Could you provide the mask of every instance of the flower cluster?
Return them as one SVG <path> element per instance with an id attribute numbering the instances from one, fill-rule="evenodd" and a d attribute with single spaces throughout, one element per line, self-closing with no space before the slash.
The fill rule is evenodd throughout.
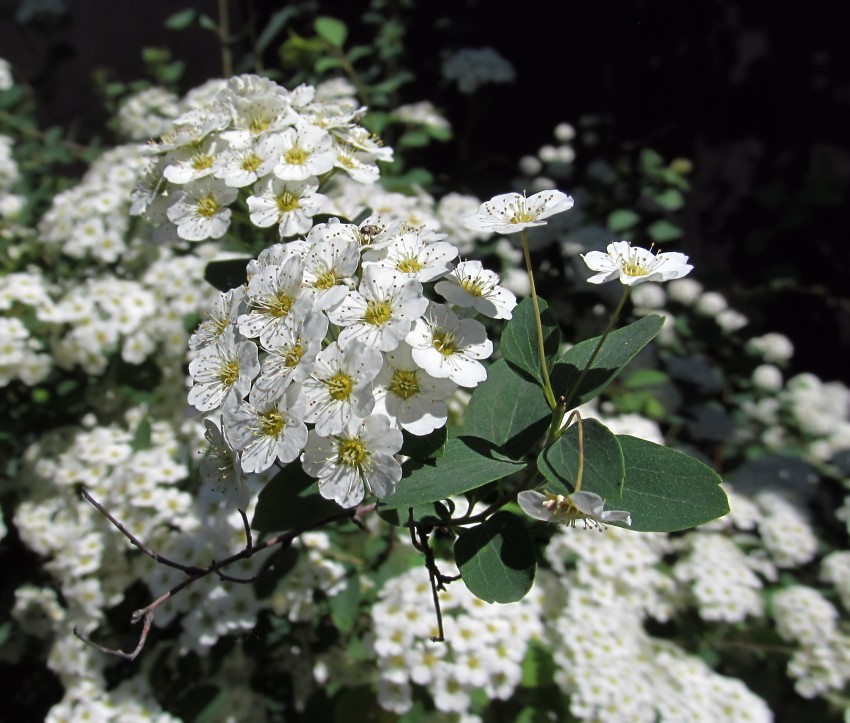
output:
<path id="1" fill-rule="evenodd" d="M 184 111 L 146 152 L 152 162 L 144 181 L 134 192 L 133 214 L 142 214 L 158 227 L 158 239 L 192 241 L 221 238 L 231 225 L 232 205 L 241 196 L 246 205 L 251 223 L 259 228 L 276 227 L 281 239 L 308 232 L 312 225 L 312 217 L 326 209 L 328 198 L 319 188 L 332 176 L 342 172 L 360 183 L 371 184 L 379 178 L 377 162 L 392 160 L 392 150 L 383 146 L 356 122 L 362 110 L 351 99 L 321 99 L 312 86 L 303 85 L 291 91 L 263 77 L 242 74 L 184 100 Z"/>
<path id="2" fill-rule="evenodd" d="M 538 638 L 543 628 L 540 621 L 541 595 L 533 593 L 513 605 L 490 605 L 473 596 L 463 585 L 452 585 L 439 595 L 446 638 L 445 642 L 432 642 L 429 638 L 436 635 L 435 620 L 430 606 L 431 592 L 426 569 L 419 567 L 390 580 L 381 591 L 380 600 L 371 608 L 375 637 L 373 646 L 378 668 L 378 702 L 384 708 L 401 715 L 412 708 L 415 687 L 422 686 L 431 693 L 435 707 L 442 713 L 463 713 L 469 710 L 471 697 L 477 689 L 483 689 L 489 699 L 507 700 L 512 696 L 522 677 L 522 664 L 529 641 Z"/>
<path id="3" fill-rule="evenodd" d="M 402 447 L 402 430 L 421 437 L 447 424 L 447 400 L 460 387 L 473 388 L 487 377 L 482 361 L 493 351 L 484 326 L 467 313 L 473 310 L 493 318 L 509 318 L 516 299 L 499 285 L 497 276 L 474 261 L 453 264 L 458 250 L 437 234 L 372 217 L 357 225 L 334 221 L 314 226 L 304 239 L 270 247 L 248 265 L 248 284 L 221 294 L 189 343 L 198 354 L 188 367 L 193 380 L 188 399 L 200 412 L 215 414 L 217 449 L 232 450 L 241 472 L 256 473 L 300 459 L 306 472 L 319 479 L 320 494 L 348 508 L 361 502 L 368 488 L 380 498 L 391 494 L 402 473 L 394 456 Z M 431 301 L 424 291 L 430 284 L 447 303 Z"/>

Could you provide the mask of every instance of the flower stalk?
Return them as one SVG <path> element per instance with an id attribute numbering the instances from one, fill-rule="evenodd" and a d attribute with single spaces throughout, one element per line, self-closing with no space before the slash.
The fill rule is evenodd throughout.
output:
<path id="1" fill-rule="evenodd" d="M 539 306 L 531 263 L 528 234 L 524 228 L 520 233 L 522 243 L 534 312 L 537 335 L 541 369 L 544 385 L 544 394 L 551 409 L 555 410 L 557 406 L 555 395 L 550 381 L 545 353 L 541 316 Z"/>

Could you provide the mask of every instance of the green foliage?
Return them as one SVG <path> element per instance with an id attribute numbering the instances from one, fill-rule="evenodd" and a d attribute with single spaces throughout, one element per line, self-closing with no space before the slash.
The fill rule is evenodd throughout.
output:
<path id="1" fill-rule="evenodd" d="M 381 507 L 388 509 L 404 508 L 437 501 L 475 489 L 481 486 L 523 470 L 526 465 L 506 457 L 487 443 L 473 437 L 457 437 L 446 442 L 443 455 L 431 462 L 412 467 L 398 484 L 395 493 L 381 501 Z"/>
<path id="2" fill-rule="evenodd" d="M 487 602 L 509 603 L 522 599 L 532 587 L 536 570 L 536 558 L 535 549 L 526 527 L 520 518 L 508 512 L 503 511 L 495 514 L 483 523 L 467 530 L 460 534 L 454 546 L 455 557 L 464 582 L 473 594 Z"/>
<path id="3" fill-rule="evenodd" d="M 514 366 L 532 377 L 541 385 L 543 384 L 542 370 L 533 304 L 530 297 L 522 300 L 512 312 L 512 316 L 503 329 L 501 339 L 501 351 L 504 359 Z M 560 347 L 561 337 L 558 320 L 549 308 L 545 300 L 538 299 L 543 332 L 544 348 L 548 371 L 551 372 L 554 365 L 554 359 Z"/>
<path id="4" fill-rule="evenodd" d="M 606 427 L 597 421 L 591 419 L 583 421 L 583 436 L 584 462 L 581 489 L 595 493 L 608 500 L 620 497 L 625 473 L 623 452 L 616 436 Z M 572 424 L 559 438 L 539 455 L 537 462 L 538 469 L 548 482 L 547 489 L 555 494 L 569 495 L 573 492 L 579 469 L 579 446 L 578 424 Z"/>
<path id="5" fill-rule="evenodd" d="M 288 465 L 266 484 L 260 493 L 251 526 L 256 530 L 266 532 L 275 532 L 306 528 L 339 514 L 339 507 L 334 503 L 323 498 L 318 492 L 316 480 L 308 476 L 297 461 Z"/>
<path id="6" fill-rule="evenodd" d="M 546 430 L 551 413 L 540 386 L 512 368 L 505 360 L 499 360 L 488 367 L 488 379 L 477 386 L 471 397 L 465 416 L 465 427 L 468 434 L 494 444 L 514 459 L 519 459 L 530 450 Z"/>
<path id="7" fill-rule="evenodd" d="M 600 394 L 620 372 L 660 331 L 664 323 L 664 319 L 657 315 L 648 315 L 622 328 L 611 332 L 601 350 L 592 363 L 570 403 L 574 407 L 585 403 Z M 601 337 L 593 337 L 577 344 L 560 357 L 553 370 L 552 382 L 557 394 L 567 394 L 578 381 L 596 349 Z"/>

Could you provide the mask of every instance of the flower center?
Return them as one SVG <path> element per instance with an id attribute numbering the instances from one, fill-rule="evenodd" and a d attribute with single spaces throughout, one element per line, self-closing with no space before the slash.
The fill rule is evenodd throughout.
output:
<path id="1" fill-rule="evenodd" d="M 255 172 L 263 160 L 253 153 L 250 153 L 244 157 L 242 163 L 242 170 L 250 172 Z"/>
<path id="2" fill-rule="evenodd" d="M 259 134 L 266 130 L 269 126 L 269 121 L 267 118 L 260 115 L 254 115 L 251 119 L 247 126 L 249 131 L 254 134 Z"/>
<path id="3" fill-rule="evenodd" d="M 392 311 L 390 305 L 385 301 L 370 300 L 367 304 L 367 307 L 364 316 L 365 321 L 370 324 L 378 326 L 382 325 L 391 319 L 392 315 Z"/>
<path id="4" fill-rule="evenodd" d="M 622 270 L 627 276 L 636 277 L 646 276 L 649 272 L 647 266 L 646 261 L 637 255 L 631 253 L 627 256 L 621 256 L 619 260 L 619 264 Z"/>
<path id="5" fill-rule="evenodd" d="M 546 492 L 546 499 L 542 504 L 542 506 L 552 512 L 554 521 L 572 526 L 575 526 L 576 520 L 584 519 L 587 525 L 588 516 L 579 509 L 568 496 L 556 495 Z M 594 520 L 590 521 L 598 526 Z"/>
<path id="6" fill-rule="evenodd" d="M 284 421 L 280 414 L 275 410 L 261 415 L 259 421 L 260 435 L 277 438 L 280 434 L 285 425 Z"/>
<path id="7" fill-rule="evenodd" d="M 299 198 L 295 195 L 288 191 L 284 191 L 276 197 L 277 206 L 281 214 L 293 211 L 299 207 Z"/>
<path id="8" fill-rule="evenodd" d="M 369 457 L 369 452 L 359 438 L 341 439 L 338 448 L 338 455 L 337 462 L 348 466 L 360 468 Z"/>
<path id="9" fill-rule="evenodd" d="M 337 161 L 344 167 L 348 169 L 355 169 L 355 164 L 351 157 L 345 154 L 339 154 L 337 157 Z"/>
<path id="10" fill-rule="evenodd" d="M 325 381 L 329 394 L 334 400 L 341 401 L 348 399 L 352 392 L 353 388 L 353 381 L 351 377 L 342 371 L 338 371 L 335 375 Z"/>
<path id="11" fill-rule="evenodd" d="M 422 265 L 416 257 L 412 255 L 408 255 L 399 261 L 396 266 L 397 269 L 405 273 L 416 273 L 422 269 Z"/>
<path id="12" fill-rule="evenodd" d="M 296 145 L 287 151 L 284 155 L 285 162 L 290 165 L 303 165 L 310 155 L 303 149 Z"/>
<path id="13" fill-rule="evenodd" d="M 286 366 L 291 368 L 297 366 L 303 354 L 303 347 L 299 338 L 294 345 L 290 349 L 284 357 L 284 363 Z"/>
<path id="14" fill-rule="evenodd" d="M 220 381 L 226 386 L 230 387 L 238 380 L 239 374 L 239 364 L 237 360 L 232 360 L 221 368 L 219 375 Z"/>
<path id="15" fill-rule="evenodd" d="M 279 318 L 286 316 L 290 311 L 293 305 L 294 299 L 284 292 L 280 292 L 277 296 L 274 297 L 269 305 L 269 309 L 272 316 Z"/>
<path id="16" fill-rule="evenodd" d="M 525 204 L 525 199 L 521 199 L 514 205 L 512 209 L 514 213 L 508 221 L 513 224 L 517 224 L 533 222 L 536 216 L 528 211 Z"/>
<path id="17" fill-rule="evenodd" d="M 197 205 L 197 214 L 205 218 L 211 218 L 217 213 L 220 207 L 214 196 L 210 194 L 198 200 Z"/>
<path id="18" fill-rule="evenodd" d="M 418 383 L 417 374 L 416 370 L 409 371 L 405 370 L 396 370 L 388 389 L 397 396 L 403 399 L 407 399 L 418 394 L 420 390 Z"/>
<path id="19" fill-rule="evenodd" d="M 457 341 L 453 332 L 442 329 L 436 329 L 433 334 L 433 338 L 432 345 L 438 352 L 447 357 L 453 355 L 457 350 Z"/>
<path id="20" fill-rule="evenodd" d="M 213 163 L 212 157 L 204 153 L 197 153 L 192 160 L 192 168 L 197 171 L 205 170 L 211 167 Z"/>
<path id="21" fill-rule="evenodd" d="M 467 276 L 460 280 L 460 284 L 463 289 L 472 296 L 479 297 L 483 297 L 483 283 L 480 279 Z"/>
<path id="22" fill-rule="evenodd" d="M 332 287 L 336 284 L 337 278 L 334 271 L 332 269 L 326 270 L 316 275 L 316 279 L 314 283 L 314 287 L 320 289 L 328 289 Z"/>

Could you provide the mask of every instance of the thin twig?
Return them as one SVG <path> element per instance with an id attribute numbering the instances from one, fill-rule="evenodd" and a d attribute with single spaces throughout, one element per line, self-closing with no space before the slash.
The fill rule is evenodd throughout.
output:
<path id="1" fill-rule="evenodd" d="M 87 488 L 83 487 L 81 491 L 86 500 L 102 514 L 135 546 L 145 554 L 150 557 L 158 563 L 177 569 L 189 575 L 194 575 L 202 569 L 192 566 L 188 566 L 169 559 L 149 549 L 91 495 Z"/>
<path id="2" fill-rule="evenodd" d="M 346 519 L 354 520 L 358 513 L 358 508 L 348 509 L 314 524 L 280 534 L 254 545 L 248 527 L 247 518 L 243 511 L 242 518 L 246 525 L 247 543 L 244 549 L 220 561 L 213 561 L 208 567 L 202 568 L 176 563 L 150 550 L 133 535 L 84 488 L 83 494 L 87 501 L 99 511 L 140 550 L 159 563 L 178 569 L 187 574 L 187 578 L 160 596 L 145 607 L 131 613 L 131 624 L 144 620 L 142 632 L 135 650 L 131 653 L 99 645 L 85 636 L 75 627 L 73 632 L 79 639 L 103 653 L 133 661 L 137 657 L 145 645 L 156 610 L 169 599 L 198 580 L 212 573 L 216 573 L 223 580 L 234 582 L 252 582 L 257 578 L 241 579 L 222 574 L 220 570 L 240 560 L 247 559 L 260 552 L 277 546 L 288 547 L 298 537 L 305 532 Z"/>

